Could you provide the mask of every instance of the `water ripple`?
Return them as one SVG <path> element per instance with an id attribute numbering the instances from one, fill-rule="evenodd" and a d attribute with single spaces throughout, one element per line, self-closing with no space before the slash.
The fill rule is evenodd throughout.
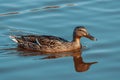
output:
<path id="1" fill-rule="evenodd" d="M 56 0 L 30 0 L 32 1 L 26 0 L 19 0 L 21 1 L 13 0 L 1 0 L 0 11 L 0 49 L 7 48 L 13 48 L 17 46 L 10 40 L 8 36 L 11 35 L 34 34 L 45 34 L 59 36 L 64 38 L 68 40 L 72 40 L 72 35 L 74 27 L 81 25 L 83 25 L 88 29 L 89 33 L 93 34 L 98 40 L 99 41 L 93 42 L 86 39 L 85 38 L 81 40 L 81 43 L 86 46 L 87 44 L 87 48 L 83 51 L 82 58 L 83 56 L 83 61 L 88 62 L 98 61 L 98 63 L 92 66 L 91 67 L 88 71 L 81 73 L 77 73 L 74 69 L 73 58 L 71 57 L 67 57 L 54 59 L 51 59 L 57 57 L 56 56 L 36 55 L 37 54 L 31 55 L 34 53 L 25 52 L 14 50 L 0 50 L 0 64 L 1 62 L 0 69 L 0 79 L 3 80 L 14 79 L 14 80 L 18 79 L 23 80 L 29 79 L 30 80 L 34 80 L 39 79 L 48 80 L 48 76 L 50 80 L 57 80 L 61 79 L 66 80 L 103 80 L 107 79 L 112 80 L 116 80 L 120 78 L 119 73 L 120 73 L 119 68 L 120 64 L 119 63 L 120 57 L 119 59 L 120 53 L 119 46 L 120 36 L 119 38 L 120 29 L 119 24 L 120 26 L 120 14 L 119 16 L 120 11 L 119 4 L 120 6 L 120 1 L 116 0 L 91 0 Z M 48 58 L 52 58 L 50 59 L 46 59 Z M 31 77 L 26 77 L 29 76 Z"/>
<path id="2" fill-rule="evenodd" d="M 76 6 L 78 4 L 71 3 L 70 4 L 60 5 L 58 5 L 46 6 L 38 8 L 30 9 L 19 12 L 11 12 L 0 14 L 0 16 L 9 16 L 13 15 L 26 13 L 33 12 L 37 12 L 42 10 L 55 9 L 61 8 L 64 7 L 69 7 Z"/>

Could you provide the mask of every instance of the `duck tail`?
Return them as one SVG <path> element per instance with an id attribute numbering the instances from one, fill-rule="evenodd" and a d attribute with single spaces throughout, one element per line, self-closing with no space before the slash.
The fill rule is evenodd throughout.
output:
<path id="1" fill-rule="evenodd" d="M 14 42 L 18 43 L 18 41 L 15 36 L 10 36 L 8 37 L 14 41 Z"/>

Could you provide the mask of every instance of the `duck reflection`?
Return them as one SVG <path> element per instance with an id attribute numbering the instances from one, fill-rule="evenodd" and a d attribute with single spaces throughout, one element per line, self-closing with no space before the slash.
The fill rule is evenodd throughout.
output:
<path id="1" fill-rule="evenodd" d="M 79 72 L 83 72 L 88 70 L 92 64 L 98 63 L 96 62 L 88 62 L 88 63 L 83 61 L 83 59 L 80 53 L 75 53 L 77 54 L 73 56 L 74 66 L 76 71 Z"/>
<path id="2" fill-rule="evenodd" d="M 78 50 L 70 52 L 58 53 L 53 54 L 49 53 L 45 53 L 47 54 L 38 52 L 34 53 L 36 52 L 30 53 L 32 52 L 26 52 L 26 51 L 18 55 L 23 56 L 34 56 L 41 55 L 45 55 L 46 57 L 41 58 L 44 59 L 54 59 L 64 57 L 68 57 L 72 56 L 73 57 L 74 67 L 77 73 L 78 72 L 84 72 L 88 70 L 92 64 L 98 63 L 96 62 L 84 62 L 84 61 L 81 55 L 82 55 L 82 50 Z"/>

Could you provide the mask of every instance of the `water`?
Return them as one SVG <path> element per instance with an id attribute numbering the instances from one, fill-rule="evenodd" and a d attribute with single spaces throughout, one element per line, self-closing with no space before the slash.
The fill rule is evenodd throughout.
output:
<path id="1" fill-rule="evenodd" d="M 39 55 L 23 56 L 20 54 L 28 54 L 26 53 L 33 54 L 29 52 L 27 52 L 14 50 L 0 50 L 0 80 L 27 80 L 25 79 L 34 80 L 88 80 L 117 80 L 120 78 L 119 73 L 120 75 L 120 65 L 118 61 L 120 60 L 120 53 L 119 45 L 120 36 L 119 38 L 120 22 L 120 11 L 119 4 L 120 6 L 120 1 L 116 0 L 65 0 L 38 0 L 19 0 L 21 1 L 13 0 L 0 0 L 0 49 L 9 48 L 15 48 L 16 44 L 10 40 L 8 36 L 10 35 L 17 34 L 49 34 L 65 38 L 65 39 L 70 40 L 72 39 L 72 32 L 75 26 L 84 25 L 92 35 L 93 35 L 99 40 L 95 42 L 94 42 L 84 38 L 80 42 L 87 47 L 82 53 L 82 58 L 84 62 L 95 62 L 97 61 L 98 63 L 92 65 L 87 71 L 83 72 L 76 72 L 74 65 L 73 57 L 71 56 L 52 59 L 41 59 L 47 56 L 45 55 Z"/>

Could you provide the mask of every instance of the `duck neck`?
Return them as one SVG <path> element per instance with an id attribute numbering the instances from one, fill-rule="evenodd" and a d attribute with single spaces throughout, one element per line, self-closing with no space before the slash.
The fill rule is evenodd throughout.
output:
<path id="1" fill-rule="evenodd" d="M 76 45 L 80 46 L 80 38 L 82 37 L 79 37 L 74 34 L 73 33 L 73 38 L 72 43 L 73 41 Z"/>
<path id="2" fill-rule="evenodd" d="M 73 42 L 80 44 L 80 38 L 82 37 L 78 37 L 74 36 L 73 37 L 72 43 Z"/>

